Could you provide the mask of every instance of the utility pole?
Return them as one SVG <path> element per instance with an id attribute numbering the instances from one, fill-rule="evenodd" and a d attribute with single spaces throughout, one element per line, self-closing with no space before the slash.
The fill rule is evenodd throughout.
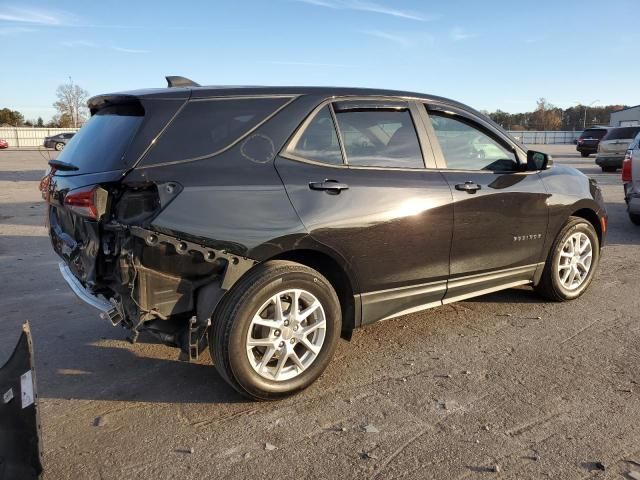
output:
<path id="1" fill-rule="evenodd" d="M 599 100 L 594 100 L 592 103 L 587 106 L 585 105 L 584 119 L 583 124 L 583 129 L 586 129 L 586 124 L 587 112 L 588 108 L 592 107 L 595 103 L 599 102 Z"/>

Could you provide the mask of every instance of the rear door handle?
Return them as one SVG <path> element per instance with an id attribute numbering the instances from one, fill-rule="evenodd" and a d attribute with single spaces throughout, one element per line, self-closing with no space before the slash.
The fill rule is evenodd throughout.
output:
<path id="1" fill-rule="evenodd" d="M 339 194 L 342 190 L 346 190 L 350 187 L 346 184 L 333 180 L 325 179 L 324 181 L 320 182 L 310 182 L 308 187 L 312 190 L 325 191 L 330 194 Z"/>
<path id="2" fill-rule="evenodd" d="M 476 183 L 471 181 L 468 181 L 463 184 L 459 184 L 455 185 L 456 190 L 462 191 L 466 191 L 468 193 L 473 194 L 477 192 L 477 191 L 482 189 L 480 185 Z"/>

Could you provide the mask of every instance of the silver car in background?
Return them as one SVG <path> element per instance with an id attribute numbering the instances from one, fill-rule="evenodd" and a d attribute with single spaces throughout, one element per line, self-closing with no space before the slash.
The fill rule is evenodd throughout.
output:
<path id="1" fill-rule="evenodd" d="M 598 146 L 598 152 L 596 158 L 596 164 L 601 167 L 603 172 L 614 172 L 621 167 L 629 146 L 640 131 L 640 126 L 631 126 L 629 127 L 619 127 L 610 129 L 602 139 Z"/>
<path id="2" fill-rule="evenodd" d="M 631 221 L 636 225 L 640 225 L 640 132 L 632 142 L 627 151 L 623 162 L 622 171 L 622 178 L 624 185 L 625 200 L 627 204 L 628 212 Z"/>

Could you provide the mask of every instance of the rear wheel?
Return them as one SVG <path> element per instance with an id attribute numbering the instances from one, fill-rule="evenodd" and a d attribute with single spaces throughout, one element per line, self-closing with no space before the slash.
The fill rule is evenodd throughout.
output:
<path id="1" fill-rule="evenodd" d="M 604 166 L 602 167 L 601 167 L 603 172 L 616 172 L 617 168 L 616 167 Z"/>
<path id="2" fill-rule="evenodd" d="M 210 333 L 210 349 L 216 367 L 221 376 L 240 393 L 253 399 L 268 400 L 281 398 L 298 392 L 310 385 L 319 377 L 331 360 L 341 331 L 341 312 L 338 298 L 330 283 L 317 271 L 293 262 L 283 261 L 271 261 L 258 266 L 239 282 L 223 299 L 214 316 Z"/>
<path id="3" fill-rule="evenodd" d="M 640 215 L 638 214 L 629 213 L 629 217 L 632 223 L 633 223 L 636 225 L 640 226 Z"/>
<path id="4" fill-rule="evenodd" d="M 540 294 L 554 301 L 565 301 L 577 298 L 585 292 L 591 282 L 599 260 L 600 248 L 597 234 L 593 226 L 583 218 L 571 217 L 562 229 L 555 240 L 547 259 L 541 279 L 536 289 Z"/>
<path id="5" fill-rule="evenodd" d="M 64 147 L 64 143 L 60 142 L 57 142 L 54 147 L 56 151 L 61 151 Z"/>
<path id="6" fill-rule="evenodd" d="M 584 158 L 589 157 L 590 154 L 587 152 L 580 152 L 582 157 Z"/>

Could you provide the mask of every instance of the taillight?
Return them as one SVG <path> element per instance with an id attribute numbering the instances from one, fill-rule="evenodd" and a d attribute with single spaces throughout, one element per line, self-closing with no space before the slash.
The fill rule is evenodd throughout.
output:
<path id="1" fill-rule="evenodd" d="M 622 182 L 632 182 L 632 152 L 630 149 L 626 154 L 623 162 L 622 169 Z"/>
<path id="2" fill-rule="evenodd" d="M 98 220 L 98 208 L 96 202 L 96 193 L 99 187 L 95 186 L 90 186 L 73 190 L 67 193 L 64 199 L 64 205 L 74 212 L 84 217 L 95 220 Z"/>
<path id="3" fill-rule="evenodd" d="M 583 138 L 579 138 L 578 140 L 578 144 L 582 144 L 584 143 L 584 139 Z"/>

